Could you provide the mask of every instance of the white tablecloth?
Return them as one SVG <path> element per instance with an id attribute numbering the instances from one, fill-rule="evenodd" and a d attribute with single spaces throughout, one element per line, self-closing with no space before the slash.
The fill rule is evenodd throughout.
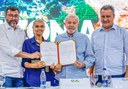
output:
<path id="1" fill-rule="evenodd" d="M 41 88 L 37 87 L 33 88 L 35 87 L 31 88 L 24 88 L 26 87 L 20 88 L 1 88 L 3 89 L 128 89 L 128 78 L 112 78 L 112 87 L 105 87 L 107 88 L 103 87 L 98 88 L 100 87 L 94 87 L 92 88 L 90 85 L 90 79 L 88 78 L 84 78 L 86 79 L 80 79 L 80 82 L 77 84 L 78 83 L 70 84 L 69 80 L 71 79 L 63 79 L 63 81 L 61 81 L 62 87 L 61 85 L 56 87 L 54 87 L 50 86 L 46 88 Z M 74 79 L 75 82 L 77 79 Z"/>

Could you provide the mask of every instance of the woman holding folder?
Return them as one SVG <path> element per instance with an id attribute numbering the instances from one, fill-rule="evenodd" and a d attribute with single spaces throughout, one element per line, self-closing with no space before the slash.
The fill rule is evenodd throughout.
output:
<path id="1" fill-rule="evenodd" d="M 23 58 L 22 62 L 22 66 L 25 68 L 24 77 L 26 84 L 25 83 L 26 87 L 39 87 L 40 85 L 40 77 L 41 69 L 45 69 L 45 62 L 39 59 L 35 59 Z M 35 20 L 33 24 L 33 27 L 34 37 L 30 38 L 25 40 L 23 46 L 22 51 L 25 52 L 29 53 L 33 53 L 37 51 L 40 52 L 40 45 L 44 40 L 44 42 L 48 42 L 47 39 L 46 41 L 42 35 L 45 29 L 45 24 L 42 20 L 38 19 L 39 20 Z M 47 71 L 45 70 L 46 77 L 46 81 L 50 81 L 52 86 L 54 86 L 54 77 L 55 75 L 52 69 L 51 68 L 47 68 L 46 67 Z M 52 68 L 52 65 L 51 66 Z"/>

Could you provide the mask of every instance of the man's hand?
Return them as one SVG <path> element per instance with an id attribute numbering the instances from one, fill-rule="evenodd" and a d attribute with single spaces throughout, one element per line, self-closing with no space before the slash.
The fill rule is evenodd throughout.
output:
<path id="1" fill-rule="evenodd" d="M 54 71 L 56 72 L 60 72 L 62 68 L 62 65 L 61 64 L 57 64 L 56 66 L 55 64 Z"/>
<path id="2" fill-rule="evenodd" d="M 15 57 L 28 58 L 33 59 L 38 58 L 36 59 L 41 58 L 41 54 L 39 52 L 35 52 L 31 54 L 26 52 L 19 52 L 19 53 L 15 55 Z"/>
<path id="3" fill-rule="evenodd" d="M 92 65 L 89 69 L 88 73 L 90 76 L 94 76 L 94 71 L 95 67 L 93 66 Z"/>
<path id="4" fill-rule="evenodd" d="M 41 54 L 39 52 L 35 52 L 29 55 L 31 56 L 28 58 L 33 59 L 34 59 L 37 58 L 35 59 L 41 58 Z"/>
<path id="5" fill-rule="evenodd" d="M 128 66 L 126 66 L 126 69 L 125 78 L 128 78 Z"/>
<path id="6" fill-rule="evenodd" d="M 77 60 L 76 60 L 74 64 L 75 67 L 78 68 L 84 68 L 85 67 L 85 63 L 81 62 Z"/>

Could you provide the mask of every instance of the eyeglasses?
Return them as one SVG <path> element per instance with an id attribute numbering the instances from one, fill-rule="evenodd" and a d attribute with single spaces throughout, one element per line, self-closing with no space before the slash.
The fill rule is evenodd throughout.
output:
<path id="1" fill-rule="evenodd" d="M 13 14 L 9 14 L 7 15 L 11 18 L 15 17 L 13 18 L 19 18 L 19 15 L 18 14 L 14 15 Z"/>
<path id="2" fill-rule="evenodd" d="M 42 25 L 40 26 L 38 25 L 33 26 L 38 29 L 38 28 L 42 28 L 41 29 L 45 27 Z"/>

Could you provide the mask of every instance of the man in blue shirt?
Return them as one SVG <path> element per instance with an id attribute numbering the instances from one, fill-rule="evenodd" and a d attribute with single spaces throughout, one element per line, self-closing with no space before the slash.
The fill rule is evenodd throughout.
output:
<path id="1" fill-rule="evenodd" d="M 108 74 L 112 75 L 112 77 L 128 77 L 128 45 L 128 33 L 125 29 L 114 24 L 114 20 L 115 16 L 114 9 L 111 5 L 104 5 L 100 10 L 100 17 L 102 25 L 100 28 L 93 32 L 92 37 L 92 47 L 96 58 L 95 65 L 95 74 L 99 75 L 103 75 L 103 70 L 105 69 Z M 125 68 L 126 65 L 126 70 Z M 126 63 L 125 61 L 126 59 Z M 126 71 L 126 75 L 125 73 Z"/>
<path id="2" fill-rule="evenodd" d="M 55 78 L 56 76 L 57 81 L 58 80 L 61 78 L 83 78 L 87 77 L 86 70 L 88 68 L 92 65 L 95 60 L 95 58 L 92 51 L 91 46 L 89 39 L 86 35 L 83 34 L 78 32 L 77 29 L 79 24 L 79 20 L 77 16 L 73 14 L 68 15 L 65 19 L 65 20 L 64 24 L 67 30 L 66 33 L 62 34 L 58 36 L 57 36 L 55 41 L 58 42 L 74 39 L 75 39 L 76 45 L 76 52 L 77 58 L 75 62 L 73 63 L 75 64 L 66 65 L 65 67 L 63 64 L 62 68 L 60 71 L 59 69 L 61 68 L 60 66 L 56 65 L 55 70 L 58 69 L 59 71 L 57 72 Z M 67 60 L 69 59 L 64 59 Z"/>

